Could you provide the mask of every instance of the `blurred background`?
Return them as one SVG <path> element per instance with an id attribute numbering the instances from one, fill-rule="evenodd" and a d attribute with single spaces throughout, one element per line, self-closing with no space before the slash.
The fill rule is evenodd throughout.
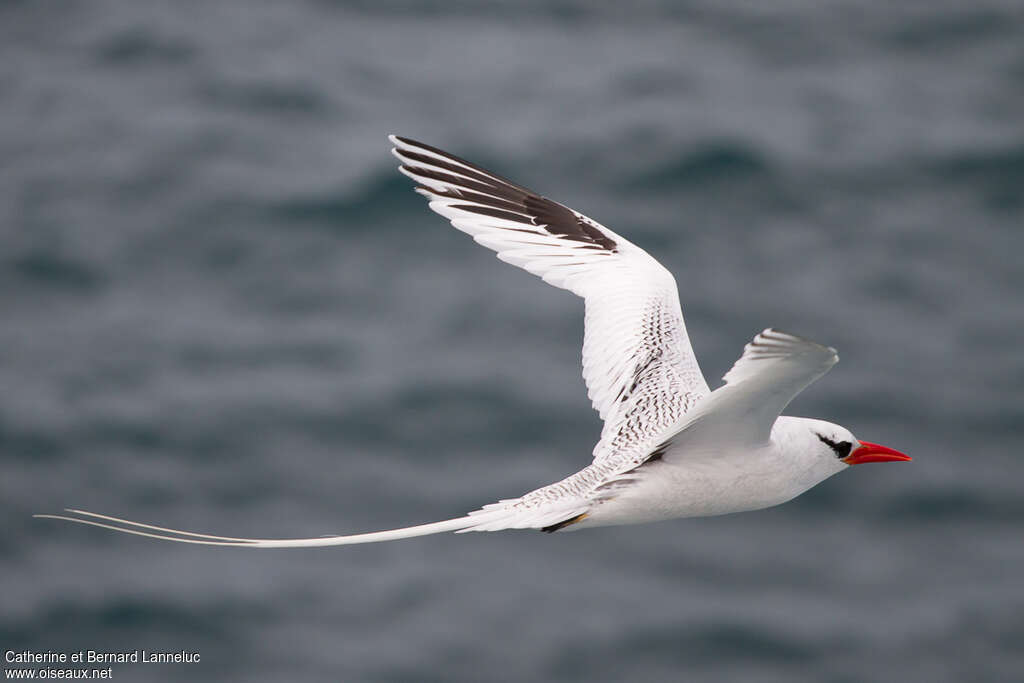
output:
<path id="1" fill-rule="evenodd" d="M 638 2 L 625 7 L 585 2 L 6 2 L 0 5 L 0 569 L 0 642 L 5 650 L 199 651 L 201 664 L 113 665 L 117 681 L 371 681 L 590 680 L 785 681 L 1003 681 L 1024 678 L 1024 394 L 1024 13 L 1016 2 Z M 30 518 L 68 506 L 220 535 L 284 537 L 361 532 L 448 518 L 561 478 L 586 464 L 601 427 L 579 376 L 582 303 L 495 258 L 430 212 L 389 153 L 388 132 L 414 137 L 456 153 L 586 213 L 650 251 L 676 275 L 693 344 L 713 387 L 755 332 L 772 324 L 838 347 L 844 361 L 792 404 L 791 414 L 827 418 L 915 456 L 913 464 L 855 468 L 777 509 L 731 516 L 549 535 L 532 532 L 435 536 L 374 546 L 286 551 L 250 551 L 174 545 Z"/>

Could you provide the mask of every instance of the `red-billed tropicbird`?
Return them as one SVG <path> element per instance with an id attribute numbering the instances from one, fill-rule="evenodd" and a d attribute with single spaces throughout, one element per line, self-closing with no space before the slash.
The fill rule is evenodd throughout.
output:
<path id="1" fill-rule="evenodd" d="M 682 316 L 674 277 L 645 251 L 584 215 L 444 151 L 404 137 L 390 136 L 401 172 L 419 183 L 416 191 L 428 199 L 430 208 L 505 260 L 583 298 L 586 312 L 582 359 L 588 395 L 605 424 L 590 465 L 563 480 L 450 520 L 372 533 L 299 539 L 246 539 L 185 532 L 78 510 L 59 515 L 39 515 L 177 542 L 255 548 L 326 546 L 376 542 L 445 532 L 492 531 L 523 528 L 551 531 L 748 511 L 782 504 L 853 464 L 911 460 L 899 451 L 857 439 L 844 427 L 821 420 L 779 415 L 797 394 L 828 371 L 839 360 L 835 349 L 772 328 L 754 336 L 716 390 L 710 391 L 694 357 Z"/>

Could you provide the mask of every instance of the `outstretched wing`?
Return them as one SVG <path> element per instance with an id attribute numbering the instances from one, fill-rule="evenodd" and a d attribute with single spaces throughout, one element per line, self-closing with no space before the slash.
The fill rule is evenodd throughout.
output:
<path id="1" fill-rule="evenodd" d="M 673 440 L 686 439 L 687 445 L 694 446 L 703 438 L 718 445 L 756 446 L 769 441 L 773 424 L 793 398 L 813 382 L 825 374 L 839 360 L 836 350 L 791 334 L 769 328 L 760 333 L 745 347 L 742 355 L 724 377 L 726 384 L 713 392 L 694 409 L 688 423 Z"/>
<path id="2" fill-rule="evenodd" d="M 678 420 L 694 401 L 709 390 L 696 362 L 682 317 L 675 280 L 669 272 L 643 250 L 584 215 L 444 151 L 404 137 L 390 136 L 401 172 L 418 182 L 417 191 L 429 199 L 431 209 L 449 219 L 454 227 L 473 236 L 475 241 L 497 252 L 498 258 L 539 276 L 552 285 L 568 290 L 585 299 L 586 312 L 583 351 L 583 374 L 591 401 L 606 424 L 594 456 L 643 441 Z"/>

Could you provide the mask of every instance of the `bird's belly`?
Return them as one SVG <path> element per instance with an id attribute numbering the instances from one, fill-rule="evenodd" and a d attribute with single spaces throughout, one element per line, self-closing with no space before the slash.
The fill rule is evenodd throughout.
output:
<path id="1" fill-rule="evenodd" d="M 780 504 L 802 493 L 807 487 L 794 486 L 793 479 L 778 476 L 778 472 L 768 468 L 751 471 L 749 462 L 739 462 L 734 467 L 720 459 L 706 464 L 690 461 L 684 466 L 661 462 L 651 465 L 640 472 L 635 480 L 621 487 L 611 497 L 593 506 L 583 526 L 593 526 L 638 523 L 682 517 L 712 516 L 759 509 Z"/>

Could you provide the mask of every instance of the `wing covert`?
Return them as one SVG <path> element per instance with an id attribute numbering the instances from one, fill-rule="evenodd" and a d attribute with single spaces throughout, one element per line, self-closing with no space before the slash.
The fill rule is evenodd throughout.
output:
<path id="1" fill-rule="evenodd" d="M 676 421 L 691 404 L 709 391 L 692 351 L 681 312 L 675 280 L 665 268 L 643 250 L 588 217 L 480 167 L 441 150 L 404 137 L 390 136 L 394 154 L 402 163 L 399 170 L 419 184 L 416 190 L 427 198 L 431 209 L 449 219 L 454 227 L 472 236 L 476 242 L 497 252 L 498 258 L 535 274 L 554 286 L 568 290 L 585 299 L 585 330 L 582 359 L 588 395 L 606 425 L 594 455 L 599 458 L 614 440 L 642 440 Z M 648 420 L 637 411 L 657 400 L 665 402 L 662 419 Z"/>
<path id="2" fill-rule="evenodd" d="M 769 440 L 773 424 L 793 398 L 830 369 L 839 359 L 835 349 L 770 327 L 760 333 L 744 347 L 744 352 L 724 377 L 726 384 L 713 392 L 688 415 L 689 420 L 672 440 L 686 440 L 687 446 L 696 446 L 702 439 L 719 446 L 726 444 L 756 446 Z"/>

